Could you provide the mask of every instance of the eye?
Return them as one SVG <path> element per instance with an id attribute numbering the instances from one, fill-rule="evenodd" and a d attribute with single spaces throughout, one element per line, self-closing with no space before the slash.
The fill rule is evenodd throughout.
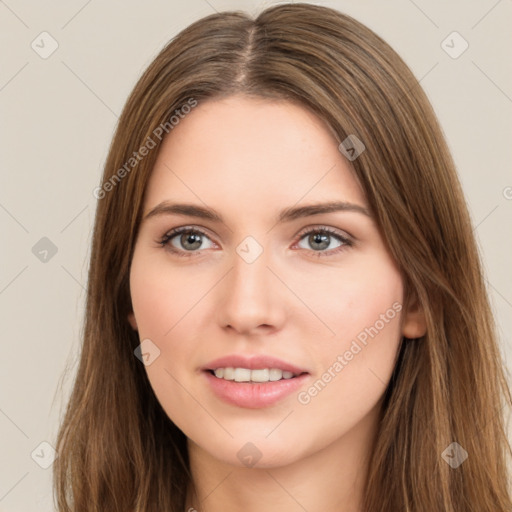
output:
<path id="1" fill-rule="evenodd" d="M 170 251 L 180 256 L 187 256 L 192 255 L 186 253 L 191 253 L 198 252 L 199 250 L 211 248 L 213 246 L 201 247 L 205 239 L 210 240 L 206 233 L 196 228 L 185 227 L 182 227 L 173 229 L 158 241 L 163 247 L 167 246 Z"/>
<path id="2" fill-rule="evenodd" d="M 304 239 L 311 249 L 316 253 L 315 256 L 320 256 L 331 255 L 340 252 L 353 245 L 351 240 L 332 229 L 325 227 L 320 227 L 304 232 L 300 235 L 299 247 L 307 249 L 309 248 L 307 247 L 300 246 L 300 242 Z M 334 241 L 339 243 L 332 248 L 331 244 Z M 331 246 L 330 250 L 324 250 L 329 248 Z"/>

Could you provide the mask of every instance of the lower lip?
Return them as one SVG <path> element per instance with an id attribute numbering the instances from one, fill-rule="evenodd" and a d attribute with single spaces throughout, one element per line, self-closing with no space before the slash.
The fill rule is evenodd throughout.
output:
<path id="1" fill-rule="evenodd" d="M 309 376 L 309 374 L 305 373 L 297 377 L 262 383 L 240 382 L 231 381 L 216 377 L 208 371 L 204 371 L 207 380 L 213 391 L 219 398 L 228 403 L 236 406 L 254 409 L 268 407 L 278 402 L 295 391 L 302 385 Z"/>

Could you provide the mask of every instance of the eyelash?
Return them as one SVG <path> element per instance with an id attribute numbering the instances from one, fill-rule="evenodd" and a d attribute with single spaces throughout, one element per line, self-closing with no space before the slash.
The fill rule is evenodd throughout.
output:
<path id="1" fill-rule="evenodd" d="M 301 241 L 305 236 L 313 234 L 328 234 L 344 244 L 336 248 L 326 251 L 311 251 L 315 256 L 320 257 L 334 255 L 353 246 L 353 242 L 349 239 L 343 236 L 336 231 L 323 225 L 322 227 L 314 228 L 304 232 L 298 235 L 298 239 L 296 243 Z M 178 250 L 168 243 L 175 237 L 183 233 L 195 234 L 210 238 L 206 233 L 199 229 L 186 226 L 183 227 L 175 228 L 163 236 L 157 243 L 163 247 L 167 246 L 170 251 L 180 257 L 191 257 L 200 252 L 202 250 L 188 251 Z"/>

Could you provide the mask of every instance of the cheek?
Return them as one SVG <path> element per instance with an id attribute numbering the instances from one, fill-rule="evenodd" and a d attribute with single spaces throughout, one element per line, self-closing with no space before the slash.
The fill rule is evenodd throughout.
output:
<path id="1" fill-rule="evenodd" d="M 171 272 L 169 266 L 165 264 L 165 259 L 149 257 L 135 253 L 132 263 L 130 275 L 130 289 L 133 308 L 137 322 L 140 337 L 155 338 L 170 338 L 175 327 L 194 313 L 194 307 L 200 301 L 211 285 L 201 273 L 182 272 L 177 268 Z"/>
<path id="2" fill-rule="evenodd" d="M 400 304 L 396 302 L 382 310 L 378 310 L 378 315 L 368 320 L 367 324 L 354 325 L 335 343 L 324 351 L 323 366 L 320 378 L 321 382 L 334 383 L 331 390 L 333 402 L 350 403 L 364 407 L 366 405 L 371 406 L 385 389 L 388 383 L 392 373 L 401 339 L 400 330 Z"/>
<path id="3" fill-rule="evenodd" d="M 337 321 L 340 334 L 337 338 L 324 339 L 316 352 L 319 364 L 316 368 L 315 377 L 297 396 L 299 412 L 295 419 L 302 416 L 308 429 L 312 432 L 322 431 L 326 441 L 329 437 L 333 440 L 342 433 L 357 430 L 358 426 L 366 423 L 365 418 L 374 417 L 393 372 L 400 342 L 400 302 L 376 301 L 371 306 L 366 302 L 367 308 L 355 318 L 350 318 L 345 322 Z"/>
<path id="4" fill-rule="evenodd" d="M 201 308 L 201 299 L 212 285 L 197 273 L 195 277 L 189 272 L 169 271 L 169 266 L 157 261 L 152 262 L 150 257 L 139 255 L 135 252 L 130 273 L 130 290 L 140 341 L 148 339 L 155 345 L 150 345 L 154 355 L 151 364 L 144 366 L 153 391 L 163 407 L 177 424 L 181 426 L 180 418 L 187 415 L 191 405 L 189 398 L 185 390 L 189 388 L 190 368 L 184 363 L 192 360 L 197 349 L 196 342 L 199 338 L 196 336 L 198 315 L 204 314 Z"/>
<path id="5" fill-rule="evenodd" d="M 304 317 L 304 321 L 308 321 L 312 329 L 316 325 L 318 329 L 323 327 L 322 338 L 331 346 L 336 343 L 341 349 L 347 340 L 354 338 L 360 334 L 363 339 L 365 330 L 369 329 L 376 324 L 379 331 L 386 325 L 386 331 L 391 330 L 387 326 L 393 324 L 393 328 L 398 334 L 399 315 L 403 298 L 403 287 L 401 275 L 391 261 L 382 254 L 352 258 L 346 265 L 334 268 L 323 269 L 315 275 L 313 279 L 295 278 L 294 290 L 299 297 L 303 297 L 312 314 Z"/>
<path id="6" fill-rule="evenodd" d="M 314 387 L 307 390 L 301 403 L 312 402 L 335 403 L 353 408 L 351 416 L 358 417 L 357 413 L 374 405 L 385 389 L 392 373 L 401 338 L 400 322 L 402 313 L 403 287 L 401 277 L 396 268 L 389 264 L 383 264 L 381 259 L 373 265 L 364 265 L 359 272 L 357 268 L 345 269 L 348 271 L 333 273 L 330 280 L 325 280 L 325 286 L 309 296 L 311 306 L 331 332 L 319 339 L 315 345 L 315 356 L 317 360 L 316 374 L 319 378 Z M 319 322 L 312 315 L 308 322 Z"/>

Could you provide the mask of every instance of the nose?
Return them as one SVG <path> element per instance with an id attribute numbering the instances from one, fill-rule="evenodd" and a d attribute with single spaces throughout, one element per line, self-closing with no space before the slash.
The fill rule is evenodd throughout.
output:
<path id="1" fill-rule="evenodd" d="M 273 265 L 268 253 L 265 249 L 254 261 L 236 252 L 233 253 L 231 269 L 222 281 L 219 292 L 218 317 L 219 325 L 226 329 L 231 329 L 241 334 L 254 334 L 278 330 L 282 327 L 286 314 L 286 299 L 283 284 L 270 269 Z"/>

